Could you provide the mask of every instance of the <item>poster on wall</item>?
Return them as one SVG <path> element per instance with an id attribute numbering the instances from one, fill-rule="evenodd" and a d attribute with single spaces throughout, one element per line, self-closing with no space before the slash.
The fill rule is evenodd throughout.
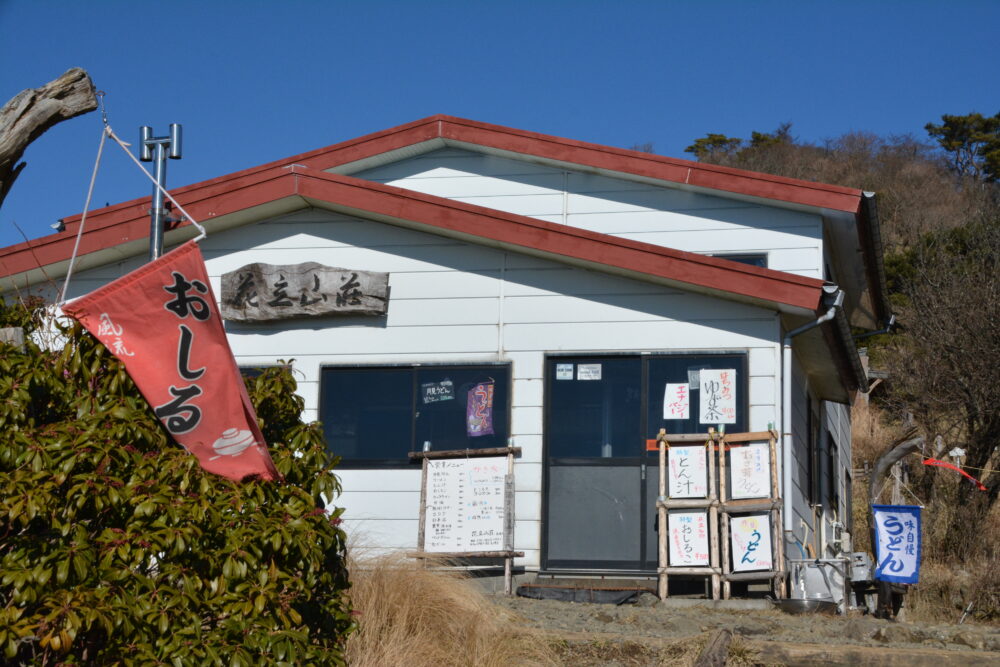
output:
<path id="1" fill-rule="evenodd" d="M 913 584 L 918 583 L 921 554 L 921 508 L 917 506 L 872 505 L 877 539 L 875 579 L 894 583 Z"/>
<path id="2" fill-rule="evenodd" d="M 493 413 L 494 381 L 480 382 L 468 391 L 466 415 L 467 423 L 467 434 L 470 438 L 494 434 L 493 423 Z"/>
<path id="3" fill-rule="evenodd" d="M 668 464 L 668 493 L 670 498 L 702 498 L 708 495 L 707 479 L 706 450 L 704 446 L 672 446 L 667 450 Z"/>
<path id="4" fill-rule="evenodd" d="M 730 520 L 730 535 L 732 562 L 732 568 L 734 572 L 765 570 L 774 570 L 771 540 L 770 536 L 771 532 L 769 513 L 762 513 L 742 516 L 733 516 Z"/>
<path id="5" fill-rule="evenodd" d="M 736 499 L 742 499 L 768 497 L 771 495 L 770 462 L 769 445 L 765 443 L 755 443 L 744 446 L 732 447 L 730 451 L 731 479 L 731 498 Z"/>
<path id="6" fill-rule="evenodd" d="M 500 550 L 504 548 L 504 518 L 507 459 L 503 457 L 427 460 L 425 538 L 424 550 L 430 552 L 468 552 Z"/>
<path id="7" fill-rule="evenodd" d="M 424 404 L 428 404 L 451 400 L 455 400 L 455 392 L 453 383 L 450 379 L 446 379 L 439 382 L 421 383 L 421 388 L 422 400 Z"/>
<path id="8" fill-rule="evenodd" d="M 663 419 L 668 420 L 672 419 L 685 420 L 689 419 L 690 413 L 690 391 L 687 383 L 667 383 L 665 389 L 663 407 Z"/>
<path id="9" fill-rule="evenodd" d="M 734 424 L 736 420 L 736 369 L 701 369 L 699 376 L 699 423 L 706 424 Z"/>
<path id="10" fill-rule="evenodd" d="M 668 514 L 669 554 L 669 566 L 706 566 L 710 564 L 709 557 L 709 546 L 707 524 L 707 511 L 673 511 Z"/>

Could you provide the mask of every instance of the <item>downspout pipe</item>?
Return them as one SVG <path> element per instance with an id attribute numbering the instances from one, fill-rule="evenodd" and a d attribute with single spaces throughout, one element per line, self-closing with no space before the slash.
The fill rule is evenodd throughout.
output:
<path id="1" fill-rule="evenodd" d="M 884 328 L 852 336 L 855 341 L 864 339 L 878 335 L 887 334 L 892 332 L 896 324 L 896 315 L 890 315 L 888 323 Z"/>
<path id="2" fill-rule="evenodd" d="M 833 295 L 832 304 L 825 313 L 815 320 L 786 333 L 783 342 L 782 375 L 782 483 L 784 526 L 784 536 L 787 543 L 795 542 L 792 498 L 792 374 L 792 339 L 797 336 L 819 326 L 835 317 L 838 308 L 842 308 L 844 300 L 844 292 L 835 285 L 824 286 L 824 291 Z"/>

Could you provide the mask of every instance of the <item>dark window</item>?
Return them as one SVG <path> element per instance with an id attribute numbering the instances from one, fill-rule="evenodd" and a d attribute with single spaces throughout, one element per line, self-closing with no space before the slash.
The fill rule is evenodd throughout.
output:
<path id="1" fill-rule="evenodd" d="M 762 268 L 767 268 L 767 254 L 763 253 L 758 254 L 744 253 L 738 254 L 714 254 L 715 257 Z"/>
<path id="2" fill-rule="evenodd" d="M 320 416 L 329 450 L 342 457 L 343 467 L 359 467 L 409 464 L 408 452 L 421 450 L 426 445 L 433 450 L 471 449 L 506 446 L 509 432 L 510 378 L 509 365 L 473 366 L 435 366 L 410 367 L 328 367 L 321 370 Z"/>
<path id="3" fill-rule="evenodd" d="M 635 457 L 639 455 L 638 443 L 641 439 L 641 392 L 642 366 L 639 357 L 600 358 L 549 358 L 550 402 L 548 432 L 548 453 L 551 458 L 588 458 Z"/>
<path id="4" fill-rule="evenodd" d="M 827 429 L 826 433 L 827 455 L 827 473 L 826 473 L 828 489 L 828 506 L 831 510 L 839 512 L 839 472 L 838 449 L 831 432 Z"/>
<path id="5" fill-rule="evenodd" d="M 821 505 L 819 476 L 820 458 L 819 454 L 820 440 L 820 421 L 817 402 L 813 400 L 811 396 L 807 394 L 807 444 L 808 452 L 807 490 L 808 502 L 812 505 Z"/>
<path id="6" fill-rule="evenodd" d="M 661 427 L 668 433 L 705 433 L 709 427 L 719 428 L 719 424 L 703 424 L 699 422 L 700 370 L 736 370 L 735 387 L 736 408 L 735 423 L 725 424 L 725 431 L 732 433 L 748 431 L 747 404 L 747 390 L 746 355 L 679 355 L 650 358 L 648 364 L 648 379 L 649 395 L 647 403 L 647 437 L 654 438 Z M 674 419 L 664 419 L 664 396 L 666 384 L 688 383 L 690 402 L 690 413 L 688 420 Z"/>
<path id="7" fill-rule="evenodd" d="M 736 423 L 725 425 L 728 432 L 744 432 L 748 425 L 746 358 L 744 354 L 719 354 L 715 355 L 677 354 L 678 355 L 591 357 L 551 357 L 547 360 L 548 388 L 548 421 L 546 425 L 548 456 L 555 459 L 640 457 L 645 453 L 655 456 L 658 452 L 646 452 L 645 441 L 655 438 L 661 427 L 669 433 L 705 433 L 711 424 L 699 424 L 699 371 L 706 369 L 733 369 L 736 373 L 735 382 Z M 690 390 L 689 419 L 664 419 L 664 400 L 667 384 L 687 384 Z"/>

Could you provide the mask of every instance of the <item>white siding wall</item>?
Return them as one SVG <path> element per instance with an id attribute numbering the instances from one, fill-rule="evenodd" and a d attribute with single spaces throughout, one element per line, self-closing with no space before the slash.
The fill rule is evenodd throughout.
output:
<path id="1" fill-rule="evenodd" d="M 512 362 L 512 433 L 514 444 L 524 449 L 516 465 L 516 548 L 527 553 L 521 564 L 534 568 L 539 564 L 542 471 L 543 363 L 546 352 L 585 351 L 747 351 L 749 358 L 750 429 L 761 430 L 777 420 L 779 318 L 770 311 L 446 239 L 432 235 L 321 211 L 305 210 L 284 217 L 209 236 L 201 245 L 217 296 L 221 274 L 255 261 L 277 264 L 317 261 L 327 265 L 390 272 L 390 304 L 387 318 L 346 317 L 263 324 L 226 323 L 231 343 L 240 365 L 263 365 L 294 357 L 300 393 L 306 401 L 305 419 L 318 419 L 319 376 L 322 365 L 430 362 Z M 341 470 L 345 525 L 361 543 L 381 547 L 414 547 L 417 541 L 419 470 Z M 86 292 L 145 261 L 139 259 L 84 272 L 74 281 L 75 293 Z"/>
<path id="2" fill-rule="evenodd" d="M 817 215 L 591 174 L 570 171 L 458 149 L 448 148 L 355 174 L 355 176 L 486 207 L 570 225 L 612 235 L 698 253 L 767 253 L 769 268 L 817 278 L 822 278 L 822 221 Z"/>

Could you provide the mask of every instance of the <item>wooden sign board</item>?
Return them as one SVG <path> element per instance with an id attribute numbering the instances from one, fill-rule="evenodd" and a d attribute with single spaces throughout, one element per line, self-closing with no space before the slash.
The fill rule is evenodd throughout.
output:
<path id="1" fill-rule="evenodd" d="M 291 265 L 249 264 L 222 276 L 222 317 L 227 320 L 248 322 L 271 321 L 294 318 L 344 314 L 359 315 L 385 315 L 388 305 L 388 273 L 361 271 L 329 267 L 313 262 Z"/>
<path id="2" fill-rule="evenodd" d="M 692 566 L 706 566 L 710 564 L 708 528 L 708 513 L 702 509 L 694 511 L 669 511 L 668 516 L 669 554 L 669 563 L 671 567 Z"/>
<path id="3" fill-rule="evenodd" d="M 708 494 L 706 455 L 706 448 L 702 446 L 672 446 L 667 450 L 668 462 L 668 494 L 670 498 L 705 498 Z"/>
<path id="4" fill-rule="evenodd" d="M 774 562 L 772 553 L 770 517 L 769 513 L 756 514 L 730 517 L 730 537 L 733 568 L 733 572 L 741 572 L 774 569 Z"/>
<path id="5" fill-rule="evenodd" d="M 770 452 L 768 443 L 755 443 L 742 446 L 735 446 L 730 449 L 731 486 L 731 498 L 740 499 L 769 497 L 771 493 Z"/>
<path id="6" fill-rule="evenodd" d="M 475 458 L 430 459 L 426 461 L 424 551 L 440 553 L 499 551 L 506 549 L 505 529 L 507 457 L 482 457 Z"/>

